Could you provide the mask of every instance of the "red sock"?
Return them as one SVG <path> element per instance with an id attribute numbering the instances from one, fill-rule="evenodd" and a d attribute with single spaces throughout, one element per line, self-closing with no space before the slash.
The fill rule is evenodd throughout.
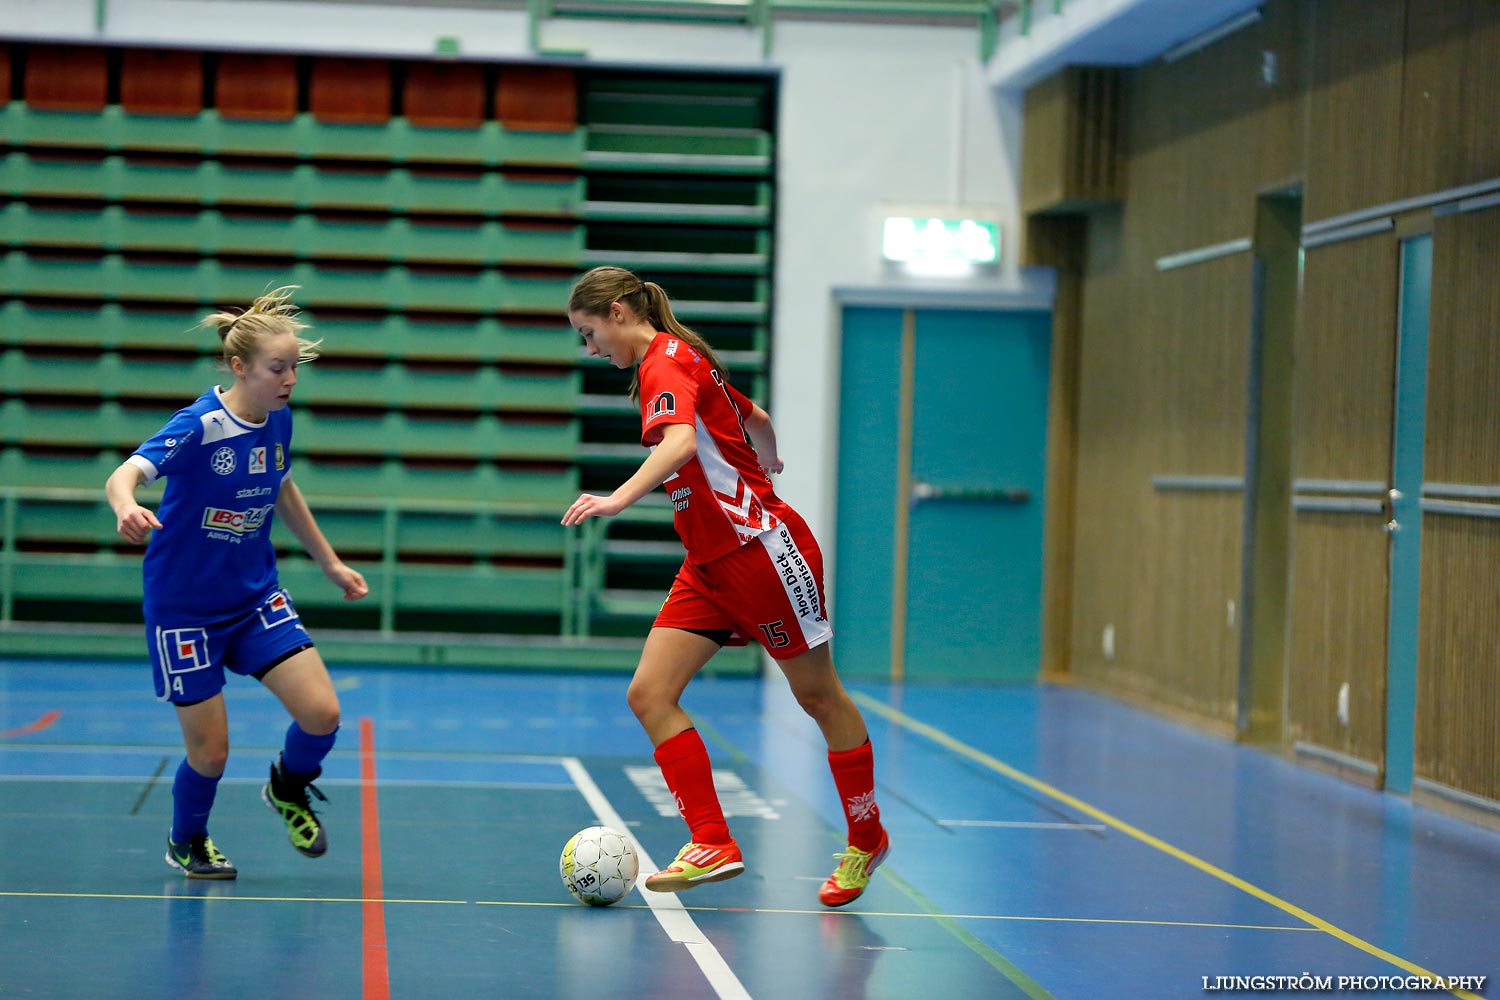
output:
<path id="1" fill-rule="evenodd" d="M 848 823 L 848 839 L 850 844 L 862 850 L 874 852 L 879 843 L 882 831 L 878 807 L 875 801 L 873 752 L 871 743 L 867 740 L 862 745 L 847 751 L 829 751 L 828 760 Z"/>
<path id="2" fill-rule="evenodd" d="M 656 748 L 654 756 L 685 820 L 689 824 L 691 840 L 696 843 L 727 844 L 731 838 L 713 783 L 710 760 L 703 742 L 695 728 L 690 728 L 665 741 Z"/>

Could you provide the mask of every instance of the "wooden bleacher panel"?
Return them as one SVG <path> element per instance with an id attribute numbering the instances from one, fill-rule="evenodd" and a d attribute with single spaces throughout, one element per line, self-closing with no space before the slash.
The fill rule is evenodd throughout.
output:
<path id="1" fill-rule="evenodd" d="M 202 110 L 204 77 L 202 54 L 197 52 L 127 49 L 121 54 L 120 77 L 120 105 L 129 114 L 197 116 Z"/>
<path id="2" fill-rule="evenodd" d="M 100 48 L 63 46 L 38 45 L 29 47 L 26 57 L 24 77 L 25 99 L 29 107 L 49 110 L 90 113 L 100 113 L 106 105 L 108 93 L 108 67 L 106 50 Z"/>
<path id="3" fill-rule="evenodd" d="M 309 111 L 320 122 L 341 124 L 380 125 L 389 121 L 391 116 L 392 90 L 390 66 L 385 60 L 330 57 L 315 57 L 312 62 L 309 96 Z"/>
<path id="4" fill-rule="evenodd" d="M 542 131 L 571 131 L 579 125 L 577 74 L 571 68 L 546 66 L 506 66 L 499 71 L 496 88 L 496 118 L 508 129 Z"/>
<path id="5" fill-rule="evenodd" d="M 404 110 L 406 119 L 414 125 L 429 128 L 476 129 L 483 124 L 485 107 L 484 72 L 480 66 L 470 64 L 411 62 L 405 65 Z"/>
<path id="6" fill-rule="evenodd" d="M 215 109 L 220 116 L 227 119 L 290 121 L 298 112 L 298 80 L 296 59 L 288 55 L 224 53 L 217 56 L 215 83 Z"/>

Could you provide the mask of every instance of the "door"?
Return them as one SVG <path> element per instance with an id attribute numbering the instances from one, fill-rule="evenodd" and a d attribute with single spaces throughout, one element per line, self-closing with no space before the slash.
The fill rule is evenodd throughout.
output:
<path id="1" fill-rule="evenodd" d="M 1046 311 L 846 306 L 842 315 L 837 551 L 833 601 L 839 670 L 852 676 L 887 676 L 895 679 L 1028 681 L 1037 676 L 1041 653 L 1042 541 L 1051 316 Z"/>
<path id="2" fill-rule="evenodd" d="M 1413 776 L 1419 639 L 1418 612 L 1420 591 L 1421 527 L 1420 501 L 1423 484 L 1428 335 L 1431 300 L 1433 241 L 1430 233 L 1401 241 L 1400 292 L 1392 485 L 1389 494 L 1391 554 L 1385 787 L 1410 794 Z"/>

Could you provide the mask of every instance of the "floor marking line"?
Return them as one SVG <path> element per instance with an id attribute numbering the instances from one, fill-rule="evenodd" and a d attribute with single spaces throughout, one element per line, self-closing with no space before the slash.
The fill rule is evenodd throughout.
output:
<path id="1" fill-rule="evenodd" d="M 854 917 L 878 917 L 932 919 L 942 917 L 957 920 L 979 920 L 1025 922 L 1049 922 L 1159 926 L 1175 926 L 1208 929 L 1234 929 L 1318 933 L 1319 929 L 1311 926 L 1253 925 L 1205 922 L 1131 919 L 1125 918 L 1094 918 L 1017 915 L 927 913 L 861 910 L 857 911 L 840 911 Z M 733 907 L 688 906 L 689 911 L 718 912 L 737 912 L 794 915 L 833 915 L 827 910 Z M 638 909 L 640 904 L 628 904 Z"/>
<path id="2" fill-rule="evenodd" d="M 1108 829 L 1103 824 L 1088 824 L 1068 822 L 1041 822 L 941 819 L 936 821 L 939 825 L 947 827 L 986 828 L 1056 829 L 1061 830 L 1099 831 Z"/>
<path id="3" fill-rule="evenodd" d="M 0 890 L 0 897 L 144 900 L 156 901 L 173 900 L 197 900 L 239 902 L 347 903 L 419 904 L 430 905 L 469 905 L 469 900 L 448 900 L 402 899 L 382 898 L 378 899 L 333 897 L 277 897 L 222 894 L 206 891 L 202 893 L 174 893 L 150 894 L 23 891 L 10 891 Z"/>
<path id="4" fill-rule="evenodd" d="M 114 900 L 264 902 L 363 904 L 375 902 L 387 905 L 436 905 L 563 908 L 572 907 L 575 903 L 517 900 L 492 900 L 313 897 L 283 897 L 199 894 L 84 893 L 0 890 L 0 897 L 15 898 L 110 899 Z M 1319 932 L 1319 928 L 1308 926 L 1255 925 L 1204 922 L 986 914 L 943 914 L 885 911 L 843 911 L 850 917 L 874 917 L 920 919 L 933 919 L 938 916 L 959 920 L 1120 924 L 1152 926 L 1172 926 L 1209 929 L 1232 929 L 1312 933 Z M 844 915 L 827 910 L 739 907 L 684 906 L 688 912 L 736 912 L 827 917 Z M 649 904 L 617 904 L 615 909 L 650 909 Z"/>
<path id="5" fill-rule="evenodd" d="M 0 730 L 0 739 L 5 739 L 28 735 L 45 729 L 51 726 L 62 714 L 60 710 L 53 709 L 45 713 L 33 722 L 21 727 L 5 730 Z"/>
<path id="6" fill-rule="evenodd" d="M 914 903 L 924 908 L 929 918 L 934 919 L 942 929 L 1002 975 L 1031 1000 L 1057 1000 L 1052 994 L 1034 980 L 1021 968 L 997 950 L 985 943 L 953 919 L 911 884 L 897 875 L 889 863 L 881 868 L 881 876 Z M 826 745 L 808 737 L 806 728 L 789 726 L 782 715 L 776 715 L 777 726 L 815 749 Z M 844 830 L 830 830 L 831 835 L 844 844 Z M 877 781 L 877 794 L 885 794 L 884 787 Z M 931 822 L 933 818 L 924 812 L 916 810 Z M 823 881 L 818 878 L 809 878 L 808 881 Z M 943 830 L 951 835 L 952 831 Z"/>
<path id="7" fill-rule="evenodd" d="M 716 994 L 723 1000 L 750 1000 L 750 995 L 723 957 L 698 927 L 676 894 L 651 892 L 641 883 L 638 890 L 655 917 L 672 941 L 683 944 L 705 975 Z M 638 857 L 642 875 L 657 870 L 656 865 L 578 759 L 570 757 L 563 759 L 565 768 L 600 821 L 630 839 Z"/>
<path id="8" fill-rule="evenodd" d="M 129 812 L 131 816 L 137 815 L 149 794 L 169 762 L 169 757 L 163 756 L 160 760 L 154 772 L 145 784 Z"/>
<path id="9" fill-rule="evenodd" d="M 389 983 L 380 844 L 378 800 L 375 762 L 374 721 L 369 717 L 361 717 L 360 724 L 361 823 L 362 857 L 362 944 L 363 1000 L 389 1000 Z"/>
<path id="10" fill-rule="evenodd" d="M 1360 950 L 1418 976 L 1437 978 L 1437 974 L 1360 938 L 1300 907 L 1085 802 L 960 741 L 944 732 L 861 692 L 849 692 L 858 703 L 879 715 L 935 742 L 947 749 L 1071 807 L 1137 840 L 1253 896 Z M 1483 1000 L 1475 994 L 1462 990 L 1450 990 L 1454 995 L 1471 1000 Z"/>

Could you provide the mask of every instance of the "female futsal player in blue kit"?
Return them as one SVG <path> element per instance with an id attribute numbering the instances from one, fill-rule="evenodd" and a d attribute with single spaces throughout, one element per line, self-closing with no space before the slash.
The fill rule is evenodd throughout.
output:
<path id="1" fill-rule="evenodd" d="M 341 709 L 327 670 L 278 578 L 270 531 L 273 516 L 278 515 L 346 598 L 354 601 L 369 593 L 362 575 L 341 561 L 320 531 L 290 472 L 291 415 L 288 406 L 299 363 L 316 358 L 315 345 L 299 336 L 307 328 L 290 299 L 291 287 L 261 295 L 243 312 L 210 314 L 200 325 L 216 329 L 222 341 L 222 365 L 234 379 L 228 390 L 215 386 L 174 416 L 108 477 L 105 493 L 116 515 L 119 535 L 135 544 L 150 542 L 144 559 L 144 616 L 158 699 L 174 704 L 187 751 L 173 782 L 174 811 L 165 860 L 190 878 L 233 879 L 238 871 L 208 836 L 208 819 L 229 752 L 228 724 L 223 695 L 226 671 L 258 678 L 283 704 L 293 718 L 261 796 L 283 818 L 293 847 L 312 858 L 324 854 L 328 840 L 307 796 L 323 796 L 312 784 L 336 739 Z M 134 490 L 162 475 L 168 478 L 158 515 L 137 503 Z"/>

